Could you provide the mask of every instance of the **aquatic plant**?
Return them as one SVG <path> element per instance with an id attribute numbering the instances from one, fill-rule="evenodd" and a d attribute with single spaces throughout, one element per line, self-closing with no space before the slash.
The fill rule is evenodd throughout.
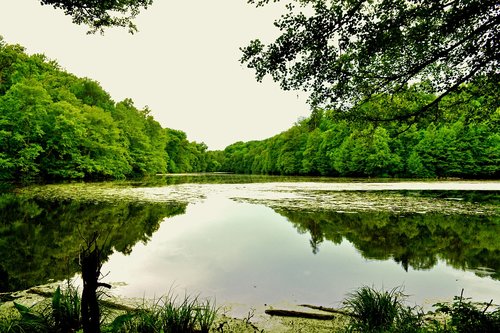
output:
<path id="1" fill-rule="evenodd" d="M 0 333 L 23 333 L 27 332 L 34 333 L 43 333 L 47 332 L 58 333 L 74 332 L 81 328 L 82 323 L 80 310 L 81 308 L 81 299 L 77 289 L 68 283 L 68 287 L 65 289 L 57 288 L 52 298 L 50 303 L 44 302 L 30 307 L 14 302 L 14 307 L 17 311 L 17 316 L 7 318 L 3 318 L 0 328 Z"/>
<path id="2" fill-rule="evenodd" d="M 218 311 L 215 302 L 212 303 L 210 300 L 206 300 L 197 306 L 197 310 L 196 308 L 197 314 L 197 322 L 199 326 L 202 333 L 208 333 L 214 322 Z"/>
<path id="3" fill-rule="evenodd" d="M 82 301 L 78 289 L 71 284 L 69 282 L 66 289 L 61 291 L 60 287 L 57 288 L 52 298 L 52 313 L 53 325 L 56 330 L 61 333 L 75 331 L 79 329 L 82 325 L 81 310 Z"/>
<path id="4" fill-rule="evenodd" d="M 134 333 L 150 332 L 175 333 L 184 333 L 197 332 L 208 333 L 212 327 L 218 311 L 214 303 L 209 300 L 199 301 L 198 297 L 192 297 L 186 294 L 180 302 L 177 298 L 170 293 L 151 304 L 145 301 L 138 309 L 126 313 L 118 317 L 110 324 L 103 328 L 102 332 L 123 333 L 121 332 Z"/>
<path id="5" fill-rule="evenodd" d="M 111 324 L 104 327 L 103 332 L 111 332 L 115 333 L 128 332 L 134 332 L 143 333 L 150 332 L 152 333 L 161 332 L 161 312 L 156 304 L 151 306 L 141 306 L 136 310 L 129 312 L 117 317 Z"/>
<path id="6" fill-rule="evenodd" d="M 344 305 L 347 311 L 351 314 L 349 323 L 346 329 L 349 332 L 418 332 L 422 325 L 421 314 L 415 312 L 414 309 L 405 305 L 406 296 L 403 292 L 401 287 L 394 288 L 388 291 L 382 290 L 377 290 L 372 287 L 364 286 L 349 294 L 344 301 Z"/>
<path id="7" fill-rule="evenodd" d="M 172 295 L 167 295 L 162 310 L 162 326 L 165 333 L 175 333 L 190 332 L 194 331 L 195 326 L 198 314 L 197 311 L 197 298 L 191 298 L 186 294 L 182 302 L 178 303 L 176 297 L 172 297 Z"/>

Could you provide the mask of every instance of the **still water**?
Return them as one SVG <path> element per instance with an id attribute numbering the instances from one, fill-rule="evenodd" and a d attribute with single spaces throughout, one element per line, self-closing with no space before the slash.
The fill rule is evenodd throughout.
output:
<path id="1" fill-rule="evenodd" d="M 216 298 L 218 304 L 231 304 L 237 314 L 266 305 L 309 304 L 338 307 L 346 294 L 363 285 L 389 289 L 402 285 L 411 302 L 426 305 L 464 293 L 475 300 L 500 302 L 500 182 L 404 182 L 363 180 L 307 179 L 214 176 L 197 178 L 179 176 L 140 182 L 47 185 L 33 186 L 6 192 L 0 198 L 0 291 L 19 289 L 75 275 L 78 270 L 76 258 L 82 237 L 94 230 L 106 235 L 109 246 L 102 270 L 103 281 L 113 284 L 113 294 L 126 297 L 151 298 L 162 296 L 172 290 Z"/>

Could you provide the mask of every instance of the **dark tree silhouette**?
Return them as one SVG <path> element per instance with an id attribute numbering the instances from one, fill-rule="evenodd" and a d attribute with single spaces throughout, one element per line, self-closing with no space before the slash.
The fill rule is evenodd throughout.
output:
<path id="1" fill-rule="evenodd" d="M 64 10 L 65 14 L 71 16 L 75 24 L 84 24 L 89 26 L 91 32 L 103 32 L 104 28 L 116 26 L 121 27 L 126 27 L 132 33 L 138 30 L 132 20 L 138 15 L 141 8 L 145 9 L 152 4 L 153 0 L 40 0 L 43 5 L 51 5 L 55 7 Z"/>
<path id="2" fill-rule="evenodd" d="M 105 283 L 98 282 L 99 281 L 103 259 L 103 247 L 98 244 L 98 238 L 99 234 L 95 232 L 90 240 L 86 240 L 85 246 L 80 253 L 80 261 L 82 273 L 83 286 L 81 306 L 83 333 L 100 333 L 100 310 L 98 300 L 97 291 L 99 287 L 103 287 L 110 288 L 111 286 Z"/>
<path id="3" fill-rule="evenodd" d="M 403 114 L 371 116 L 372 120 L 400 120 L 414 118 L 434 110 L 444 97 L 460 88 L 462 84 L 480 76 L 492 76 L 498 81 L 500 51 L 500 3 L 496 0 L 458 0 L 438 1 L 416 0 L 383 0 L 377 1 L 355 0 L 296 0 L 287 6 L 287 13 L 281 16 L 274 24 L 282 33 L 275 41 L 267 45 L 256 39 L 243 49 L 241 61 L 254 70 L 258 81 L 269 75 L 286 90 L 303 90 L 310 93 L 310 102 L 313 107 L 332 108 L 358 115 L 362 114 L 361 108 L 352 107 L 361 105 L 375 95 L 383 93 L 395 94 L 410 84 L 420 83 L 420 90 L 436 93 L 436 98 L 424 106 Z M 248 0 L 258 6 L 280 0 Z"/>

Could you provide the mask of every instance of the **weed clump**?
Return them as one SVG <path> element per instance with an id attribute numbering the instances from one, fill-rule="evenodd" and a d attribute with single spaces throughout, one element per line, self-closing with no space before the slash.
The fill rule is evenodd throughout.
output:
<path id="1" fill-rule="evenodd" d="M 58 333 L 75 332 L 82 327 L 81 312 L 81 298 L 79 294 L 78 289 L 69 284 L 66 289 L 57 288 L 50 303 L 40 304 L 34 307 L 28 307 L 14 302 L 14 306 L 18 313 L 18 316 L 11 318 L 4 318 L 0 327 L 0 333 L 23 333 L 27 332 L 34 333 L 42 333 L 49 332 Z"/>
<path id="2" fill-rule="evenodd" d="M 110 324 L 104 332 L 122 333 L 123 332 L 153 332 L 176 333 L 184 333 L 197 332 L 208 333 L 212 327 L 217 314 L 217 310 L 214 303 L 209 300 L 199 301 L 197 297 L 192 297 L 185 295 L 183 300 L 179 301 L 173 295 L 169 294 L 150 305 L 144 303 L 141 307 L 118 317 Z"/>
<path id="3" fill-rule="evenodd" d="M 419 332 L 423 322 L 421 312 L 416 312 L 414 308 L 409 307 L 405 305 L 406 297 L 401 288 L 395 288 L 389 291 L 377 290 L 371 287 L 364 286 L 348 295 L 344 301 L 344 305 L 347 311 L 351 314 L 349 323 L 346 329 L 347 332 L 365 332 L 369 333 L 388 332 Z"/>
<path id="4" fill-rule="evenodd" d="M 100 323 L 100 332 L 105 333 L 187 333 L 196 332 L 207 333 L 211 330 L 218 312 L 214 302 L 207 300 L 200 301 L 197 297 L 186 296 L 181 300 L 169 294 L 150 304 L 145 302 L 137 308 L 116 316 L 112 322 Z M 78 289 L 69 284 L 65 289 L 57 288 L 50 302 L 42 302 L 32 307 L 28 307 L 14 302 L 16 314 L 7 318 L 0 318 L 0 333 L 59 333 L 82 332 L 81 297 Z"/>
<path id="5" fill-rule="evenodd" d="M 440 320 L 428 318 L 419 308 L 405 305 L 407 296 L 402 291 L 400 287 L 388 291 L 380 290 L 364 286 L 347 296 L 343 303 L 349 315 L 349 321 L 344 332 L 349 333 L 357 332 L 370 333 L 495 333 L 500 332 L 500 307 L 489 311 L 492 302 L 482 308 L 463 297 L 463 290 L 461 296 L 455 296 L 453 303 L 438 303 L 433 306 L 437 309 L 434 314 L 445 314 Z"/>
<path id="6" fill-rule="evenodd" d="M 450 333 L 468 333 L 472 332 L 491 333 L 495 333 L 500 332 L 500 308 L 498 308 L 488 311 L 492 303 L 492 301 L 483 308 L 471 302 L 470 298 L 463 298 L 463 289 L 460 296 L 455 296 L 454 300 L 451 304 L 445 303 L 439 303 L 435 304 L 437 311 L 449 316 L 441 332 Z"/>

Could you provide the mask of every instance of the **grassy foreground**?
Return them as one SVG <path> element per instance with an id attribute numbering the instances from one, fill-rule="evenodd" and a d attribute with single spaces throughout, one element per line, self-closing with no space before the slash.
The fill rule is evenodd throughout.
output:
<path id="1" fill-rule="evenodd" d="M 231 318 L 222 313 L 213 301 L 187 295 L 181 298 L 169 294 L 157 300 L 149 302 L 144 301 L 138 306 L 119 305 L 101 299 L 101 311 L 103 315 L 101 326 L 101 333 L 115 333 L 156 332 L 160 333 L 223 332 L 331 332 L 348 333 L 352 332 L 383 333 L 492 333 L 500 332 L 500 308 L 491 304 L 475 304 L 461 295 L 454 298 L 453 302 L 435 304 L 435 312 L 424 314 L 419 308 L 406 306 L 406 297 L 400 288 L 389 290 L 380 290 L 364 286 L 348 295 L 343 302 L 343 308 L 338 310 L 323 308 L 323 310 L 337 313 L 332 320 L 318 320 L 298 318 L 283 318 L 275 317 L 255 322 L 251 313 L 244 319 Z M 57 333 L 82 332 L 81 299 L 78 289 L 69 284 L 63 288 L 59 287 L 47 298 L 31 299 L 31 305 L 22 305 L 20 300 L 26 302 L 29 298 L 5 302 L 0 305 L 0 333 L 38 333 L 53 332 Z"/>

